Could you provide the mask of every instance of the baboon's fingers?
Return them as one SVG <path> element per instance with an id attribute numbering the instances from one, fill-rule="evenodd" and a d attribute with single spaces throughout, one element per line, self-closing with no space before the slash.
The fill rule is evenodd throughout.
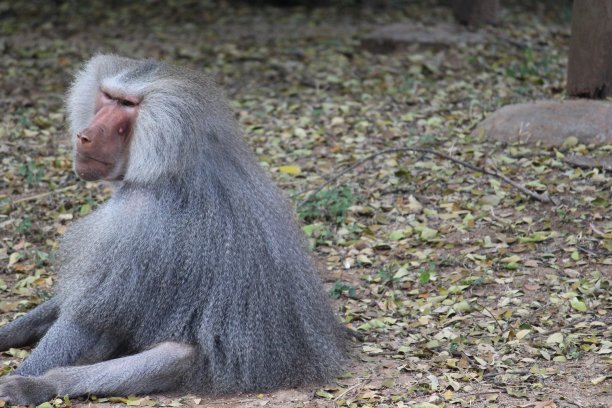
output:
<path id="1" fill-rule="evenodd" d="M 0 400 L 12 404 L 26 405 L 35 404 L 39 404 L 53 398 L 56 394 L 54 387 L 42 378 L 38 377 L 26 377 L 15 375 L 0 378 Z"/>

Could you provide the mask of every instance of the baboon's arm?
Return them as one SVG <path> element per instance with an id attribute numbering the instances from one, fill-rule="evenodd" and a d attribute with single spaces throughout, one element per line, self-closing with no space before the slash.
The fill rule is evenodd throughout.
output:
<path id="1" fill-rule="evenodd" d="M 131 356 L 110 360 L 90 365 L 56 368 L 39 377 L 8 376 L 0 379 L 0 398 L 15 404 L 38 404 L 48 400 L 57 395 L 74 397 L 87 394 L 103 395 L 117 395 L 144 394 L 179 389 L 186 374 L 192 366 L 194 354 L 194 346 L 166 341 L 151 349 Z"/>
<path id="2" fill-rule="evenodd" d="M 78 364 L 88 364 L 106 360 L 112 357 L 121 342 L 121 338 L 113 333 L 98 332 L 90 330 L 75 322 L 60 317 L 49 329 L 31 354 L 14 373 L 23 376 L 39 376 L 54 368 L 70 366 Z"/>
<path id="3" fill-rule="evenodd" d="M 53 298 L 43 303 L 24 315 L 0 328 L 0 350 L 6 350 L 12 347 L 21 347 L 31 345 L 41 339 L 57 319 L 59 312 L 59 306 L 56 298 Z"/>

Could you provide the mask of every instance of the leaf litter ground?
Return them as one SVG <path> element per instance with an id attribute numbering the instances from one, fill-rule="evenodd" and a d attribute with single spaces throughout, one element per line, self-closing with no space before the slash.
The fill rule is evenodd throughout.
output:
<path id="1" fill-rule="evenodd" d="M 0 104 L 3 114 L 0 128 L 2 177 L 0 181 L 0 325 L 27 311 L 51 295 L 54 278 L 53 259 L 60 238 L 70 223 L 92 211 L 111 194 L 103 185 L 78 181 L 71 171 L 70 145 L 65 128 L 63 94 L 79 64 L 97 51 L 156 58 L 201 69 L 214 77 L 230 96 L 248 141 L 276 181 L 294 201 L 339 315 L 358 335 L 346 373 L 327 386 L 214 399 L 195 396 L 131 396 L 94 403 L 146 406 L 449 406 L 610 407 L 612 342 L 610 285 L 612 264 L 611 177 L 603 168 L 575 168 L 563 159 L 570 154 L 604 159 L 612 154 L 612 145 L 586 146 L 571 140 L 559 149 L 513 143 L 490 143 L 470 132 L 487 114 L 506 104 L 541 99 L 562 99 L 569 38 L 569 9 L 552 3 L 504 9 L 502 25 L 486 31 L 486 44 L 434 50 L 427 48 L 377 56 L 361 49 L 359 37 L 382 25 L 408 20 L 429 24 L 453 21 L 448 9 L 425 2 L 398 2 L 387 8 L 322 7 L 317 9 L 257 7 L 237 4 L 181 1 L 110 7 L 104 2 L 90 2 L 75 11 L 73 2 L 19 3 L 0 1 Z M 398 152 L 360 161 L 384 149 L 431 148 L 469 163 L 497 171 L 534 192 L 550 194 L 556 204 L 539 203 L 494 178 L 433 155 Z M 10 372 L 31 350 L 10 350 L 2 354 L 0 372 Z M 89 405 L 92 401 L 56 401 L 53 405 Z M 339 178 L 314 195 L 315 189 L 339 174 Z"/>

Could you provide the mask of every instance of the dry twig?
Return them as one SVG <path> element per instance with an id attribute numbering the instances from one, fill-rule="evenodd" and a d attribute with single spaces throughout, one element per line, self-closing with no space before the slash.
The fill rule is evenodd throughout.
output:
<path id="1" fill-rule="evenodd" d="M 54 190 L 34 195 L 18 198 L 20 199 L 15 199 L 11 201 L 12 204 L 16 204 L 22 202 L 37 200 L 44 197 L 54 194 L 71 190 L 77 188 L 78 184 L 74 184 L 69 186 Z"/>
<path id="2" fill-rule="evenodd" d="M 456 158 L 444 153 L 435 150 L 424 148 L 407 147 L 405 148 L 398 148 L 385 150 L 372 154 L 348 167 L 329 179 L 310 194 L 301 202 L 297 206 L 301 206 L 312 199 L 327 186 L 331 184 L 345 174 L 365 163 L 381 155 L 403 152 L 417 152 L 434 155 L 446 159 L 463 166 L 475 172 L 479 172 L 499 179 L 517 189 L 524 194 L 535 200 L 546 203 L 551 203 L 556 204 L 554 200 L 546 193 L 540 194 L 534 192 L 508 178 L 500 172 L 496 170 L 491 171 Z"/>
<path id="3" fill-rule="evenodd" d="M 488 312 L 489 316 L 494 319 L 496 325 L 499 330 L 500 334 L 503 334 L 503 328 L 502 328 L 500 323 L 493 313 L 485 306 L 477 302 L 474 304 L 482 309 L 478 311 L 484 315 L 484 313 L 482 313 L 482 310 L 486 310 L 484 311 Z"/>

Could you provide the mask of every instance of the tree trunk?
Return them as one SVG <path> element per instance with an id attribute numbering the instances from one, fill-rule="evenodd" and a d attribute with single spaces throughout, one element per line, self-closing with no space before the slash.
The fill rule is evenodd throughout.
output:
<path id="1" fill-rule="evenodd" d="M 573 5 L 571 34 L 567 82 L 567 91 L 570 96 L 597 99 L 604 99 L 612 94 L 612 0 L 575 0 Z"/>
<path id="2" fill-rule="evenodd" d="M 486 24 L 494 24 L 498 22 L 499 4 L 499 0 L 454 0 L 452 3 L 453 13 L 456 20 L 462 24 L 473 26 L 478 26 Z"/>

